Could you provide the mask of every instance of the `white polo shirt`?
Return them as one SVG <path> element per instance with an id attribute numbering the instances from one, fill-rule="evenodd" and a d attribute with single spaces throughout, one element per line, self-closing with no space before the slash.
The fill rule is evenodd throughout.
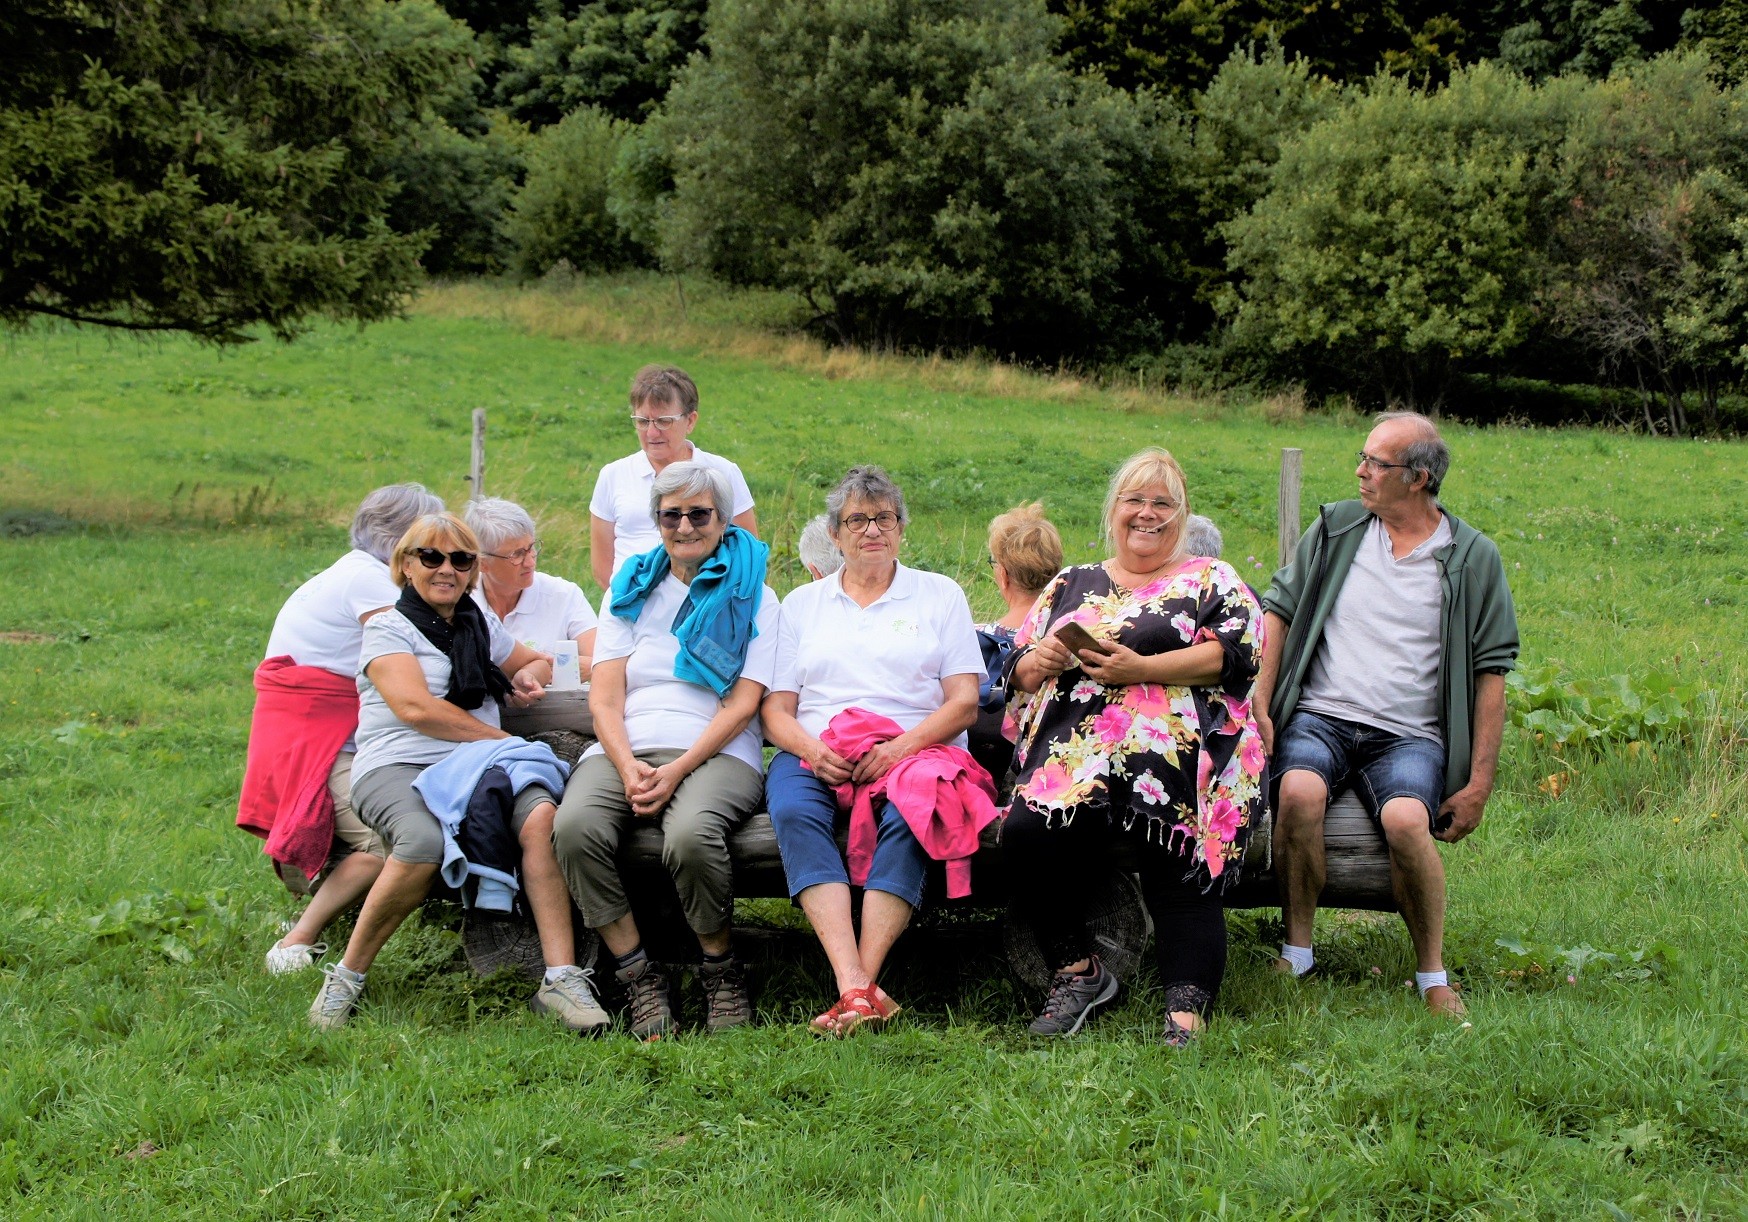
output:
<path id="1" fill-rule="evenodd" d="M 388 564 L 356 548 L 301 585 L 281 607 L 271 633 L 264 657 L 290 656 L 297 665 L 321 668 L 348 679 L 357 674 L 364 627 L 359 618 L 370 611 L 395 605 L 402 591 L 392 581 Z"/>
<path id="2" fill-rule="evenodd" d="M 650 512 L 651 489 L 656 472 L 641 449 L 628 457 L 606 464 L 599 473 L 590 504 L 590 512 L 594 516 L 613 523 L 614 537 L 613 573 L 617 572 L 626 560 L 659 546 L 663 541 Z M 689 461 L 697 462 L 723 472 L 731 485 L 732 517 L 737 517 L 755 506 L 747 481 L 736 464 L 693 445 Z"/>
<path id="3" fill-rule="evenodd" d="M 536 572 L 532 585 L 522 592 L 517 604 L 500 622 L 514 639 L 542 652 L 552 652 L 558 641 L 571 640 L 597 627 L 597 615 L 576 583 L 546 573 Z M 482 586 L 477 586 L 472 594 L 476 604 L 490 616 L 496 616 L 486 598 Z"/>
<path id="4" fill-rule="evenodd" d="M 959 586 L 947 576 L 897 565 L 892 584 L 882 597 L 865 609 L 842 590 L 842 570 L 797 588 L 784 600 L 773 690 L 798 693 L 797 721 L 817 738 L 837 713 L 854 706 L 889 718 L 908 731 L 943 706 L 942 678 L 962 674 L 982 676 L 985 670 L 967 599 Z M 952 742 L 965 747 L 965 733 Z"/>
<path id="5" fill-rule="evenodd" d="M 670 574 L 650 595 L 636 621 L 627 621 L 607 610 L 601 618 L 594 657 L 595 664 L 626 658 L 625 728 L 632 750 L 686 749 L 696 742 L 721 708 L 721 701 L 710 688 L 675 677 L 674 668 L 680 645 L 671 628 L 689 588 Z M 779 639 L 780 604 L 774 592 L 766 586 L 754 621 L 757 633 L 749 647 L 741 677 L 771 687 Z M 722 751 L 762 773 L 762 743 L 757 716 Z M 585 756 L 605 753 L 598 743 L 585 751 Z"/>

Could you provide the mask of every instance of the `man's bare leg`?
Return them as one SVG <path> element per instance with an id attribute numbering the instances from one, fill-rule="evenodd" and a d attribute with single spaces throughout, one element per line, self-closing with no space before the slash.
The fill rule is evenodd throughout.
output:
<path id="1" fill-rule="evenodd" d="M 1387 802 L 1379 815 L 1389 848 L 1393 893 L 1415 946 L 1418 972 L 1443 971 L 1442 944 L 1446 904 L 1445 871 L 1429 826 L 1429 812 L 1418 798 L 1400 797 Z M 1434 985 L 1423 995 L 1428 1008 L 1437 1013 L 1460 1015 L 1466 1011 L 1458 995 L 1447 985 Z"/>
<path id="2" fill-rule="evenodd" d="M 1274 857 L 1287 945 L 1311 947 L 1317 904 L 1326 880 L 1324 826 L 1329 794 L 1327 786 L 1318 773 L 1296 768 L 1281 776 L 1275 826 Z M 1293 970 L 1285 959 L 1275 959 L 1275 970 Z"/>

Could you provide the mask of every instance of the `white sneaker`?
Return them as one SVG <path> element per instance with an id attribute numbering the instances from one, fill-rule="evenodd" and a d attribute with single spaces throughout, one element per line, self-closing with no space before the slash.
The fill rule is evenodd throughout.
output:
<path id="1" fill-rule="evenodd" d="M 531 1011 L 552 1015 L 573 1031 L 585 1034 L 597 1034 L 611 1024 L 611 1019 L 595 997 L 590 980 L 591 970 L 572 966 L 561 970 L 555 979 L 542 985 L 529 1003 Z"/>
<path id="2" fill-rule="evenodd" d="M 336 964 L 323 967 L 324 983 L 308 1012 L 312 1025 L 322 1030 L 332 1030 L 344 1025 L 349 1019 L 364 987 L 363 982 L 354 982 L 341 975 Z"/>
<path id="3" fill-rule="evenodd" d="M 315 966 L 318 960 L 326 953 L 327 943 L 305 944 L 286 944 L 280 943 L 272 947 L 265 956 L 266 969 L 269 974 L 278 975 L 289 974 Z"/>

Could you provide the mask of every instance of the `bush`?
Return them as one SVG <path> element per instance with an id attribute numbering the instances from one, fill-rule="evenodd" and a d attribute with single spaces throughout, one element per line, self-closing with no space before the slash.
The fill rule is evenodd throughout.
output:
<path id="1" fill-rule="evenodd" d="M 608 206 L 608 182 L 630 125 L 587 106 L 535 134 L 528 144 L 526 181 L 516 195 L 505 228 L 514 249 L 516 267 L 527 275 L 539 275 L 563 259 L 579 270 L 608 270 L 633 263 L 636 251 Z"/>
<path id="2" fill-rule="evenodd" d="M 719 0 L 708 16 L 709 57 L 692 59 L 669 93 L 663 122 L 676 185 L 661 226 L 664 252 L 674 264 L 707 270 L 735 282 L 787 287 L 805 294 L 838 336 L 871 342 L 955 348 L 982 346 L 1033 357 L 1121 349 L 1157 336 L 1185 299 L 1179 246 L 1185 218 L 1174 185 L 1180 138 L 1176 110 L 1149 95 L 1130 96 L 1068 71 L 1049 49 L 1055 26 L 1038 1 L 950 0 L 924 7 L 895 0 L 845 0 L 825 7 L 772 0 Z"/>
<path id="3" fill-rule="evenodd" d="M 515 117 L 537 125 L 549 124 L 580 106 L 596 106 L 617 117 L 637 121 L 651 113 L 667 94 L 673 76 L 698 47 L 706 0 L 589 0 L 573 6 L 554 0 L 543 0 L 528 22 L 527 45 L 506 48 L 507 66 L 497 84 L 497 96 Z"/>

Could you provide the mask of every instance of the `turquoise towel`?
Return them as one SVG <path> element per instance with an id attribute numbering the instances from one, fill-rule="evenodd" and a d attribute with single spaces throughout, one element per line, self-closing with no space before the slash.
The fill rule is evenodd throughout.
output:
<path id="1" fill-rule="evenodd" d="M 756 621 L 768 569 L 768 546 L 738 526 L 729 525 L 716 551 L 702 564 L 671 627 L 680 644 L 674 670 L 675 677 L 710 688 L 720 697 L 725 697 L 741 674 L 751 641 L 757 636 Z M 665 548 L 660 546 L 627 561 L 612 581 L 610 609 L 619 618 L 636 622 L 651 592 L 668 576 L 671 566 Z"/>

